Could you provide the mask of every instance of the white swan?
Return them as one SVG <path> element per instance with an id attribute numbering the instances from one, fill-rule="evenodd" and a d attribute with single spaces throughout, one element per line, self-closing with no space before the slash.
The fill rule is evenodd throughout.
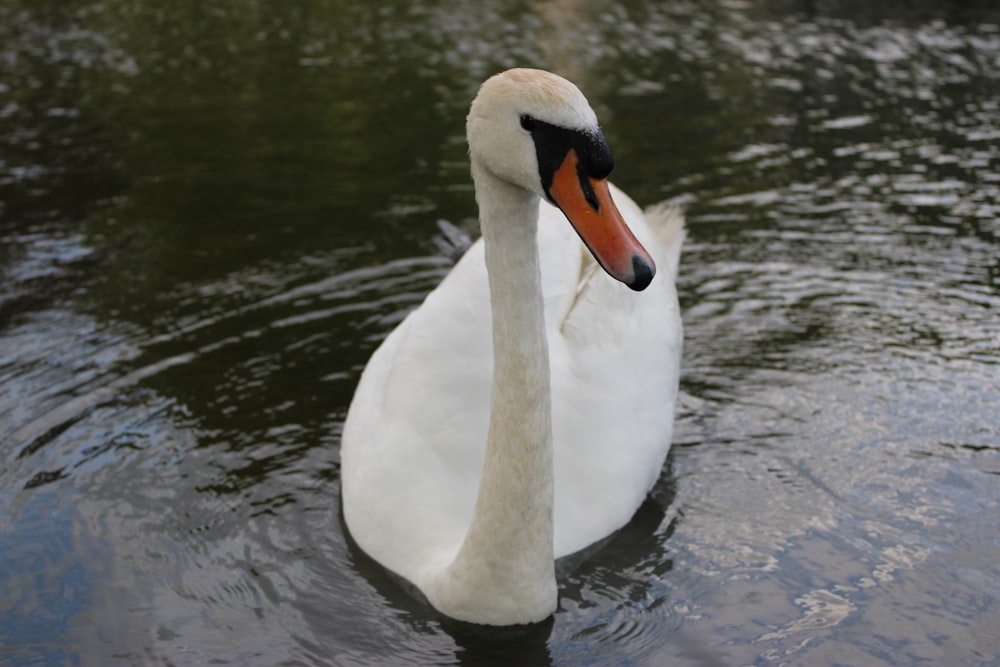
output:
<path id="1" fill-rule="evenodd" d="M 553 613 L 558 602 L 553 559 L 581 549 L 626 524 L 657 479 L 670 444 L 683 334 L 674 283 L 684 231 L 682 215 L 663 206 L 644 215 L 632 200 L 606 182 L 612 157 L 595 115 L 580 91 L 567 80 L 543 71 L 514 68 L 484 82 L 468 114 L 467 133 L 483 238 L 473 245 L 441 283 L 381 344 L 364 370 L 346 420 L 342 440 L 342 500 L 347 527 L 358 545 L 379 563 L 416 585 L 442 614 L 469 622 L 500 625 L 537 622 Z M 627 290 L 602 273 L 566 221 L 567 217 L 606 272 L 640 293 Z M 654 264 L 644 245 L 664 270 L 653 280 Z"/>

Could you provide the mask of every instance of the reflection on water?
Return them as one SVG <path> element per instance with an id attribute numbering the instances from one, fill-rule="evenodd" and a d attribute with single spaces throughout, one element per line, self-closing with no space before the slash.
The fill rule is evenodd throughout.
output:
<path id="1" fill-rule="evenodd" d="M 1000 317 L 1000 13 L 988 3 L 890 3 L 639 3 L 598 9 L 588 1 L 436 6 L 431 3 L 171 3 L 169 9 L 125 0 L 59 3 L 25 0 L 0 7 L 0 662 L 15 664 L 203 663 L 268 664 L 993 664 L 1000 658 L 1000 538 L 995 519 L 1000 508 Z M 598 550 L 560 564 L 560 612 L 547 624 L 507 631 L 486 630 L 442 620 L 356 549 L 339 520 L 338 433 L 358 375 L 372 349 L 450 267 L 435 243 L 440 218 L 474 234 L 476 225 L 462 133 L 465 110 L 480 79 L 505 66 L 527 63 L 554 68 L 579 82 L 600 113 L 617 158 L 616 180 L 644 204 L 670 198 L 686 204 L 691 227 L 679 281 L 687 341 L 674 447 L 662 480 L 629 526 Z"/>

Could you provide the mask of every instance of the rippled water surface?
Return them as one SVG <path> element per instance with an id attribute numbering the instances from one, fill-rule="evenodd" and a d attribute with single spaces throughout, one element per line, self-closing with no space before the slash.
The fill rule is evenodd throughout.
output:
<path id="1" fill-rule="evenodd" d="M 176 2 L 11 0 L 0 4 L 0 663 L 14 665 L 447 665 L 880 665 L 1000 663 L 1000 14 L 993 2 L 635 2 L 618 6 L 586 2 Z M 356 380 L 370 352 L 450 269 L 437 220 L 477 233 L 464 141 L 463 116 L 480 80 L 501 68 L 525 64 L 553 69 L 577 81 L 598 111 L 618 160 L 614 179 L 642 204 L 672 199 L 687 207 L 690 233 L 679 280 L 687 342 L 673 449 L 660 481 L 629 527 L 584 560 L 560 565 L 560 610 L 547 624 L 514 630 L 477 629 L 446 621 L 409 596 L 347 539 L 339 510 L 339 432 Z"/>

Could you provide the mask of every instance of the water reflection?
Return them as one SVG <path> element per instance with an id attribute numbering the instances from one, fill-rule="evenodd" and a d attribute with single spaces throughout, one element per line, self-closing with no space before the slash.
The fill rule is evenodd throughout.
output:
<path id="1" fill-rule="evenodd" d="M 1000 151 L 1000 15 L 990 3 L 630 3 L 609 7 L 588 2 L 430 3 L 149 3 L 21 1 L 0 7 L 0 478 L 0 643 L 13 663 L 106 663 L 112 655 L 153 664 L 221 659 L 242 664 L 911 664 L 916 662 L 990 664 L 1000 655 L 995 520 L 1000 504 L 1000 427 L 998 423 Z M 680 285 L 688 333 L 672 464 L 633 523 L 601 549 L 561 566 L 560 610 L 550 623 L 511 634 L 486 632 L 441 620 L 351 545 L 338 516 L 338 432 L 358 374 L 370 351 L 450 267 L 434 244 L 439 219 L 476 231 L 461 127 L 477 82 L 502 67 L 525 62 L 559 69 L 579 82 L 599 111 L 617 158 L 616 180 L 644 204 L 667 198 L 687 204 L 691 228 Z"/>

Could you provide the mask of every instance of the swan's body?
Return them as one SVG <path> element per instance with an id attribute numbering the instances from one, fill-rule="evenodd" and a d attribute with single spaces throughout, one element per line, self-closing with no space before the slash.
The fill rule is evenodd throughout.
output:
<path id="1" fill-rule="evenodd" d="M 533 70 L 512 70 L 488 80 L 473 105 L 467 126 L 483 234 L 420 307 L 409 315 L 375 352 L 361 378 L 345 424 L 342 443 L 342 477 L 345 520 L 354 539 L 375 560 L 415 584 L 442 613 L 464 620 L 499 625 L 540 621 L 556 610 L 555 558 L 570 554 L 610 534 L 628 521 L 658 477 L 670 443 L 682 337 L 674 280 L 683 236 L 683 219 L 670 209 L 655 209 L 647 216 L 616 188 L 612 196 L 634 236 L 583 218 L 617 214 L 602 186 L 611 161 L 595 118 L 579 90 L 561 78 Z M 560 211 L 542 198 L 558 200 L 609 273 L 643 293 L 631 292 L 603 273 Z M 565 190 L 576 185 L 585 210 L 578 216 Z M 656 279 L 646 247 L 661 269 Z"/>

